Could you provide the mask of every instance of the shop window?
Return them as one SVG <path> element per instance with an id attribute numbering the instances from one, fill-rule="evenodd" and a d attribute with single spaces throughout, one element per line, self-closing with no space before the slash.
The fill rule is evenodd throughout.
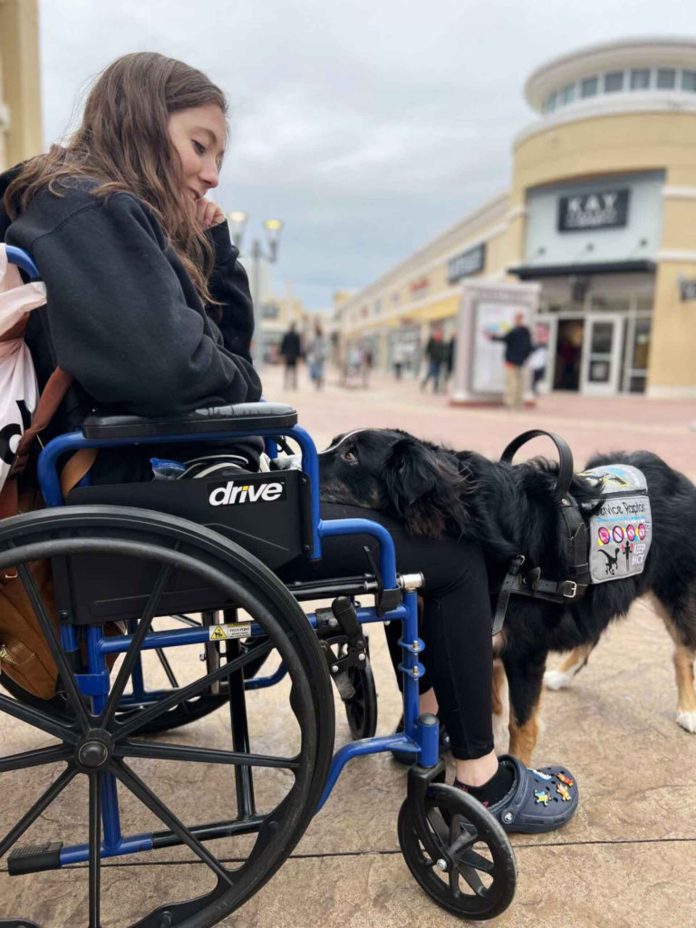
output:
<path id="1" fill-rule="evenodd" d="M 676 69 L 659 68 L 657 72 L 657 89 L 674 89 L 676 85 Z"/>
<path id="2" fill-rule="evenodd" d="M 575 94 L 575 84 L 570 84 L 558 91 L 558 102 L 559 106 L 567 105 L 573 101 Z"/>
<path id="3" fill-rule="evenodd" d="M 630 73 L 630 90 L 645 90 L 650 88 L 650 81 L 651 73 L 649 68 L 643 68 L 639 69 L 633 69 Z"/>
<path id="4" fill-rule="evenodd" d="M 681 77 L 681 86 L 683 90 L 691 92 L 696 92 L 696 70 L 683 70 Z"/>
<path id="5" fill-rule="evenodd" d="M 604 89 L 605 93 L 619 92 L 619 91 L 623 90 L 624 82 L 624 71 L 616 71 L 607 73 L 604 78 Z"/>
<path id="6" fill-rule="evenodd" d="M 591 97 L 597 95 L 598 91 L 598 78 L 594 76 L 582 80 L 580 84 L 580 94 L 581 98 Z"/>

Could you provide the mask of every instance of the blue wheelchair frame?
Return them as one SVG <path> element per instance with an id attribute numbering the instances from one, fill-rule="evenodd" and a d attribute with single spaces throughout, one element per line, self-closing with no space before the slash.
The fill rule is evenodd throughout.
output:
<path id="1" fill-rule="evenodd" d="M 398 620 L 403 624 L 399 644 L 404 655 L 398 669 L 403 675 L 404 732 L 355 741 L 341 747 L 334 755 L 317 811 L 324 805 L 344 766 L 353 757 L 396 749 L 413 755 L 414 761 L 424 768 L 434 769 L 439 763 L 439 724 L 434 716 L 418 717 L 419 680 L 425 670 L 418 658 L 426 646 L 418 635 L 417 593 L 415 589 L 401 589 L 397 572 L 393 539 L 384 527 L 367 519 L 322 520 L 320 515 L 318 454 L 313 440 L 302 427 L 283 429 L 283 436 L 294 440 L 302 451 L 302 469 L 308 478 L 311 497 L 312 546 L 308 557 L 313 560 L 321 559 L 322 539 L 343 535 L 371 535 L 378 541 L 380 578 L 384 590 L 397 592 L 400 604 L 380 615 L 376 607 L 360 608 L 357 613 L 360 624 Z M 99 715 L 105 707 L 110 685 L 107 656 L 126 652 L 132 640 L 131 634 L 106 637 L 99 626 L 90 626 L 86 628 L 87 672 L 76 675 L 78 690 L 91 699 L 93 713 Z M 132 446 L 138 442 L 131 438 L 89 439 L 79 431 L 57 437 L 48 443 L 39 456 L 37 475 L 47 507 L 58 507 L 64 504 L 57 463 L 65 454 L 88 448 L 96 449 Z M 103 826 L 102 859 L 153 849 L 152 834 L 141 834 L 124 837 L 121 832 L 116 780 L 113 774 L 103 774 L 102 812 Z M 152 632 L 146 635 L 142 646 L 144 650 L 209 643 L 209 628 L 201 627 Z M 278 437 L 278 426 L 231 433 L 218 431 L 194 435 L 157 435 L 158 443 L 172 444 L 195 441 L 219 441 L 227 436 L 233 443 L 246 436 L 261 436 L 269 443 Z M 123 705 L 141 703 L 144 697 L 155 699 L 160 693 L 145 691 L 141 666 L 137 663 L 132 677 L 133 693 L 123 701 Z M 82 844 L 63 848 L 60 855 L 60 866 L 89 861 L 89 846 Z M 7 245 L 8 258 L 33 278 L 39 278 L 38 269 L 29 256 L 19 249 Z M 61 641 L 66 652 L 76 652 L 79 646 L 74 627 L 62 624 Z M 269 677 L 245 681 L 245 688 L 256 689 L 276 683 L 283 675 L 283 667 Z M 307 618 L 316 630 L 318 624 L 316 613 L 308 613 Z M 260 627 L 252 624 L 251 636 L 262 634 Z"/>

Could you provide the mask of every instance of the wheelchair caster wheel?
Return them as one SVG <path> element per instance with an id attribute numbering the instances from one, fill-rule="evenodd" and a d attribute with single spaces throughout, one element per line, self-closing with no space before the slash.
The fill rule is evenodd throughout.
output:
<path id="1" fill-rule="evenodd" d="M 364 665 L 351 668 L 348 672 L 349 679 L 355 691 L 355 695 L 344 703 L 347 718 L 352 737 L 356 740 L 374 737 L 377 726 L 377 695 L 374 677 L 369 660 L 365 660 Z"/>
<path id="2" fill-rule="evenodd" d="M 507 836 L 500 825 L 480 803 L 460 790 L 443 784 L 430 784 L 425 795 L 424 819 L 428 834 L 423 834 L 412 808 L 412 800 L 406 799 L 401 808 L 398 821 L 399 844 L 409 869 L 422 888 L 437 904 L 451 913 L 465 919 L 484 920 L 496 917 L 510 905 L 516 889 L 516 865 L 513 851 Z"/>
<path id="3" fill-rule="evenodd" d="M 378 714 L 376 686 L 369 658 L 369 642 L 366 638 L 366 660 L 354 666 L 348 667 L 344 673 L 346 686 L 340 685 L 334 678 L 345 709 L 347 719 L 352 738 L 356 740 L 374 737 L 376 731 Z M 348 646 L 345 639 L 331 641 L 332 652 L 338 662 L 346 656 Z"/>

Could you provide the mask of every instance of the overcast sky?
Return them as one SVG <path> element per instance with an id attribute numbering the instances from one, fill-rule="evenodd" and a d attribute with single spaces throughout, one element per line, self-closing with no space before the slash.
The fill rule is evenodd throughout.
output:
<path id="1" fill-rule="evenodd" d="M 49 143 L 62 137 L 90 80 L 115 57 L 134 50 L 156 50 L 201 68 L 226 91 L 231 105 L 231 138 L 217 198 L 226 211 L 239 208 L 251 214 L 249 233 L 260 235 L 262 219 L 277 216 L 286 222 L 274 277 L 276 291 L 282 294 L 288 283 L 309 308 L 328 307 L 336 289 L 359 289 L 509 184 L 512 135 L 535 118 L 521 94 L 528 73 L 551 58 L 594 42 L 645 35 L 696 36 L 696 18 L 691 3 L 678 0 L 427 0 L 202 0 L 40 0 L 45 141 Z"/>

